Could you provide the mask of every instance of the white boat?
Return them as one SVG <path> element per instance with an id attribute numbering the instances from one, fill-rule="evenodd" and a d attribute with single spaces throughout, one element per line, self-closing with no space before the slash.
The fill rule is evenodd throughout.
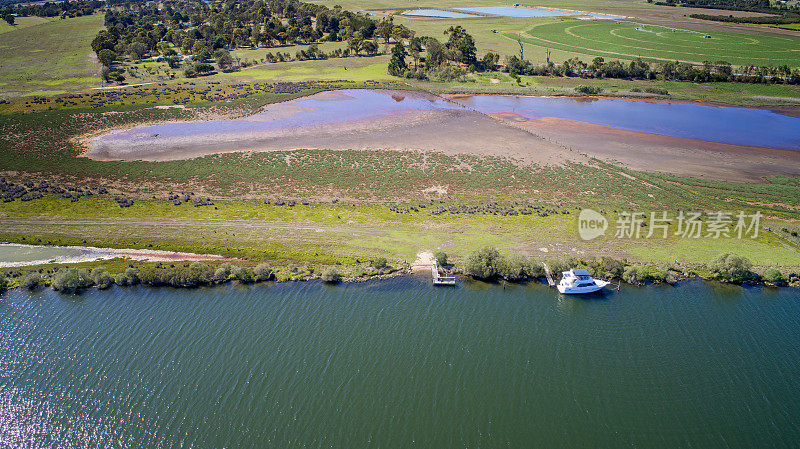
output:
<path id="1" fill-rule="evenodd" d="M 596 280 L 592 278 L 587 270 L 583 269 L 573 269 L 569 271 L 562 272 L 562 278 L 557 286 L 560 293 L 565 294 L 584 294 L 596 292 L 609 285 L 609 281 L 600 280 Z"/>

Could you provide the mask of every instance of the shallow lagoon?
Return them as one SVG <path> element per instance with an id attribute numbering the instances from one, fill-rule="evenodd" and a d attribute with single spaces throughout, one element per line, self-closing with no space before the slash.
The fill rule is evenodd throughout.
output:
<path id="1" fill-rule="evenodd" d="M 453 8 L 461 11 L 509 17 L 523 18 L 544 17 L 553 17 L 569 15 L 574 15 L 577 13 L 555 10 L 545 9 L 523 8 L 496 6 L 491 6 L 487 7 L 469 7 Z"/>
<path id="2" fill-rule="evenodd" d="M 422 17 L 443 18 L 475 18 L 480 16 L 472 14 L 467 14 L 451 11 L 432 9 L 417 9 L 405 12 L 403 15 L 408 16 Z"/>
<path id="3" fill-rule="evenodd" d="M 129 130 L 114 131 L 97 137 L 96 143 L 135 142 L 155 137 L 163 138 L 174 138 L 200 136 L 227 136 L 231 138 L 253 132 L 303 128 L 382 118 L 411 111 L 462 109 L 459 105 L 434 97 L 422 97 L 409 92 L 395 91 L 380 91 L 352 89 L 326 92 L 286 102 L 268 106 L 261 112 L 244 118 L 186 122 L 170 122 L 162 124 L 136 127 Z"/>
<path id="4" fill-rule="evenodd" d="M 679 103 L 597 98 L 542 97 L 528 97 L 485 95 L 458 97 L 457 102 L 484 113 L 514 113 L 530 119 L 555 118 L 572 120 L 639 132 L 739 145 L 796 150 L 800 150 L 800 118 L 761 109 L 711 106 L 691 103 Z"/>
<path id="5" fill-rule="evenodd" d="M 266 107 L 263 112 L 245 118 L 191 122 L 172 122 L 114 131 L 95 137 L 89 145 L 95 152 L 109 147 L 113 153 L 138 145 L 169 146 L 175 139 L 205 137 L 232 142 L 241 141 L 244 148 L 251 144 L 257 133 L 298 130 L 326 126 L 331 127 L 379 119 L 391 119 L 401 126 L 407 123 L 406 115 L 422 111 L 464 110 L 464 106 L 483 113 L 515 113 L 530 119 L 552 118 L 567 119 L 633 131 L 731 144 L 796 150 L 800 149 L 800 118 L 761 109 L 711 106 L 699 104 L 613 99 L 553 97 L 524 97 L 493 95 L 458 96 L 454 102 L 410 92 L 374 90 L 340 90 L 322 93 Z"/>
<path id="6" fill-rule="evenodd" d="M 800 438 L 796 420 L 800 413 L 800 304 L 796 290 L 751 288 L 689 282 L 673 287 L 627 288 L 589 299 L 566 298 L 541 285 L 505 287 L 478 283 L 437 290 L 414 277 L 329 287 L 316 282 L 247 287 L 233 286 L 185 291 L 136 287 L 65 296 L 50 291 L 5 293 L 0 300 L 0 440 L 10 447 L 160 447 L 164 448 L 359 447 L 401 448 L 480 447 L 701 447 L 710 448 L 793 447 Z"/>

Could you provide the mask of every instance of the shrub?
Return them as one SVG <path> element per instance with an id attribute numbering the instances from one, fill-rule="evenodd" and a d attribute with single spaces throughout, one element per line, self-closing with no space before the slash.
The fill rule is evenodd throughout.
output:
<path id="1" fill-rule="evenodd" d="M 33 290 L 37 288 L 42 282 L 41 274 L 34 272 L 28 273 L 20 280 L 20 286 L 28 290 Z"/>
<path id="2" fill-rule="evenodd" d="M 1 272 L 0 274 L 0 292 L 3 292 L 7 290 L 8 288 L 8 282 L 5 276 Z"/>
<path id="3" fill-rule="evenodd" d="M 258 265 L 257 265 L 253 271 L 254 277 L 256 282 L 261 282 L 271 280 L 273 277 L 273 272 L 267 264 L 263 263 Z"/>
<path id="4" fill-rule="evenodd" d="M 534 260 L 528 260 L 526 264 L 526 273 L 528 277 L 533 278 L 540 278 L 545 276 L 544 268 L 542 264 L 538 261 Z"/>
<path id="5" fill-rule="evenodd" d="M 774 268 L 768 268 L 762 278 L 764 281 L 774 285 L 781 285 L 785 284 L 786 280 L 782 274 L 778 269 Z"/>
<path id="6" fill-rule="evenodd" d="M 527 274 L 526 272 L 527 262 L 525 258 L 518 254 L 514 254 L 507 257 L 501 257 L 497 263 L 497 272 L 503 279 L 511 281 L 519 281 L 525 279 Z"/>
<path id="7" fill-rule="evenodd" d="M 129 267 L 122 273 L 117 274 L 114 278 L 114 282 L 118 285 L 121 286 L 136 285 L 139 281 L 138 272 L 135 268 Z"/>
<path id="8" fill-rule="evenodd" d="M 214 272 L 210 266 L 197 262 L 187 267 L 183 266 L 177 267 L 144 267 L 138 271 L 139 280 L 144 284 L 151 285 L 167 285 L 175 287 L 194 287 L 200 285 L 206 285 L 211 284 Z"/>
<path id="9" fill-rule="evenodd" d="M 751 273 L 752 263 L 747 258 L 729 253 L 725 253 L 715 260 L 711 265 L 710 269 L 716 278 L 724 281 L 738 283 L 752 278 L 752 271 Z"/>
<path id="10" fill-rule="evenodd" d="M 603 90 L 602 88 L 595 86 L 582 85 L 578 85 L 575 89 L 576 92 L 588 95 L 595 95 L 599 94 L 604 91 Z"/>
<path id="11" fill-rule="evenodd" d="M 253 272 L 249 269 L 245 267 L 235 266 L 232 270 L 233 277 L 241 283 L 248 284 L 253 283 L 255 279 Z"/>
<path id="12" fill-rule="evenodd" d="M 88 269 L 84 269 L 66 268 L 67 269 L 62 269 L 55 273 L 52 279 L 51 285 L 54 290 L 60 291 L 66 293 L 74 293 L 80 290 L 91 287 L 94 283 L 92 279 L 91 274 Z"/>
<path id="13" fill-rule="evenodd" d="M 652 266 L 646 265 L 631 265 L 626 266 L 622 274 L 622 279 L 626 282 L 632 284 L 641 285 L 648 281 L 659 282 L 664 282 L 667 278 L 667 272 Z"/>
<path id="14" fill-rule="evenodd" d="M 578 266 L 578 262 L 572 257 L 566 257 L 568 258 L 554 260 L 548 262 L 548 266 L 551 270 L 551 274 L 560 275 L 562 272 L 567 271 Z"/>
<path id="15" fill-rule="evenodd" d="M 440 266 L 447 266 L 448 264 L 448 257 L 446 253 L 442 252 L 436 252 L 434 255 L 435 260 L 437 265 Z"/>
<path id="16" fill-rule="evenodd" d="M 215 282 L 224 282 L 228 279 L 231 274 L 232 270 L 232 265 L 227 262 L 220 265 L 215 271 L 212 278 Z"/>
<path id="17" fill-rule="evenodd" d="M 465 267 L 467 274 L 480 279 L 489 279 L 498 276 L 498 267 L 502 262 L 502 257 L 497 249 L 491 247 L 485 247 L 473 252 L 468 258 Z"/>
<path id="18" fill-rule="evenodd" d="M 669 95 L 669 93 L 667 89 L 655 87 L 646 87 L 644 90 L 645 92 L 660 95 Z"/>
<path id="19" fill-rule="evenodd" d="M 194 65 L 195 70 L 199 73 L 208 73 L 213 71 L 215 67 L 211 64 L 207 63 L 198 63 Z"/>
<path id="20" fill-rule="evenodd" d="M 463 80 L 466 73 L 464 69 L 450 65 L 442 65 L 433 69 L 429 73 L 429 77 L 437 81 L 446 81 Z"/>
<path id="21" fill-rule="evenodd" d="M 323 282 L 328 283 L 337 283 L 341 282 L 342 278 L 336 269 L 332 267 L 330 267 L 323 271 L 321 277 Z"/>
<path id="22" fill-rule="evenodd" d="M 376 269 L 382 269 L 386 267 L 387 265 L 387 259 L 382 257 L 380 257 L 371 261 L 371 266 Z"/>
<path id="23" fill-rule="evenodd" d="M 95 285 L 98 289 L 106 289 L 112 286 L 115 282 L 113 277 L 107 272 L 105 268 L 97 267 L 92 270 L 91 275 L 92 280 Z"/>

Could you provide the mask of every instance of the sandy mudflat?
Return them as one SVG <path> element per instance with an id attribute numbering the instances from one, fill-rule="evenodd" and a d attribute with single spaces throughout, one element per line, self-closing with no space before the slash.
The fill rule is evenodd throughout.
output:
<path id="1" fill-rule="evenodd" d="M 139 160 L 160 161 L 189 159 L 217 153 L 238 152 L 258 152 L 305 149 L 348 150 L 399 150 L 436 151 L 448 154 L 493 155 L 546 166 L 588 161 L 587 155 L 638 170 L 730 181 L 756 180 L 770 175 L 800 175 L 800 151 L 769 149 L 658 135 L 557 118 L 530 119 L 513 113 L 484 114 L 425 92 L 391 91 L 332 91 L 268 106 L 258 114 L 230 121 L 224 120 L 177 122 L 112 131 L 87 138 L 85 155 L 96 160 Z M 783 107 L 780 113 L 797 112 L 797 108 Z"/>
<path id="2" fill-rule="evenodd" d="M 525 162 L 546 165 L 555 165 L 562 162 L 563 148 L 532 135 L 524 130 L 507 126 L 483 114 L 455 106 L 451 109 L 438 109 L 426 110 L 410 109 L 367 119 L 343 120 L 337 123 L 312 123 L 304 126 L 273 129 L 261 129 L 257 126 L 248 131 L 214 133 L 214 122 L 208 122 L 208 132 L 195 136 L 175 136 L 141 133 L 132 138 L 115 138 L 125 131 L 113 131 L 87 139 L 84 155 L 97 160 L 139 160 L 160 161 L 186 159 L 218 153 L 275 151 L 301 149 L 355 150 L 410 150 L 437 151 L 449 154 L 493 155 L 516 158 Z M 290 102 L 273 105 L 253 119 L 253 124 L 285 119 L 306 110 Z M 396 92 L 392 97 L 400 95 L 429 100 L 442 100 L 430 94 L 417 92 Z M 313 96 L 316 100 L 333 101 L 340 99 L 327 92 Z"/>
<path id="3" fill-rule="evenodd" d="M 525 129 L 593 157 L 620 164 L 633 169 L 652 172 L 730 181 L 748 181 L 757 180 L 765 176 L 783 175 L 794 176 L 800 175 L 800 152 L 796 151 L 743 146 L 637 132 L 565 119 L 545 118 L 541 120 L 529 120 L 513 114 L 497 114 L 495 118 Z"/>
<path id="4" fill-rule="evenodd" d="M 117 258 L 123 258 L 135 260 L 146 260 L 154 262 L 185 261 L 210 261 L 233 260 L 219 255 L 198 254 L 156 250 L 103 248 L 80 246 L 40 246 L 9 243 L 2 243 L 0 247 L 0 255 L 2 257 L 3 249 L 15 251 L 15 253 L 26 250 L 36 250 L 47 249 L 51 250 L 48 258 L 39 259 L 34 255 L 26 260 L 22 260 L 17 256 L 14 261 L 4 260 L 0 257 L 0 267 L 14 267 L 36 265 L 51 263 L 76 263 Z"/>

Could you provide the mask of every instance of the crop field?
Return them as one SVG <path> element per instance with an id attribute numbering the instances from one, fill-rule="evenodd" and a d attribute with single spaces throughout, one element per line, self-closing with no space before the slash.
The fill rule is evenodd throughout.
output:
<path id="1" fill-rule="evenodd" d="M 709 31 L 709 39 L 701 32 L 623 22 L 603 21 L 563 20 L 536 25 L 521 35 L 524 42 L 541 47 L 547 47 L 586 55 L 587 60 L 599 55 L 606 58 L 632 59 L 638 57 L 650 60 L 678 60 L 697 64 L 706 61 L 726 61 L 735 65 L 769 65 L 773 66 L 786 64 L 792 67 L 800 66 L 800 55 L 796 50 L 800 45 L 800 36 L 761 35 L 718 31 Z M 512 39 L 517 37 L 507 33 Z"/>
<path id="2" fill-rule="evenodd" d="M 33 92 L 45 92 L 49 94 L 65 93 L 102 84 L 99 74 L 100 66 L 90 45 L 92 40 L 103 25 L 103 16 L 98 14 L 71 19 L 38 21 L 30 26 L 19 26 L 12 30 L 0 34 L 0 82 L 4 83 L 0 92 L 0 99 Z"/>

